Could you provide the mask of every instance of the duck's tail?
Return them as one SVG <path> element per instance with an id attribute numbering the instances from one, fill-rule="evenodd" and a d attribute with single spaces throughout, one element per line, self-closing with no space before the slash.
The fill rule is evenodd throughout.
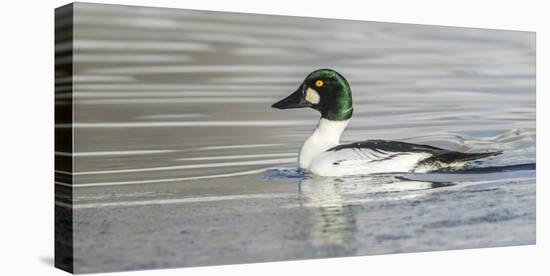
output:
<path id="1" fill-rule="evenodd" d="M 499 150 L 499 151 L 488 152 L 478 153 L 467 153 L 451 151 L 446 152 L 430 157 L 426 159 L 421 162 L 423 164 L 427 164 L 439 162 L 440 163 L 447 163 L 464 162 L 495 156 L 502 154 L 503 151 Z"/>

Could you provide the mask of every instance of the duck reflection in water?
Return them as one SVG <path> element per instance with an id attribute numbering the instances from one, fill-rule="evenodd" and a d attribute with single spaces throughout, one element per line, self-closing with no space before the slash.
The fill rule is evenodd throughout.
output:
<path id="1" fill-rule="evenodd" d="M 337 256 L 354 253 L 359 245 L 355 242 L 358 232 L 358 220 L 367 218 L 367 216 L 357 216 L 368 211 L 364 209 L 368 202 L 412 199 L 419 196 L 424 195 L 432 189 L 453 186 L 451 182 L 420 181 L 408 179 L 406 177 L 386 176 L 340 177 L 327 177 L 307 176 L 298 183 L 299 204 L 301 208 L 306 208 L 312 212 L 311 221 L 311 234 L 312 245 L 318 249 L 320 255 L 327 256 Z M 368 218 L 376 218 L 377 214 L 369 214 Z"/>

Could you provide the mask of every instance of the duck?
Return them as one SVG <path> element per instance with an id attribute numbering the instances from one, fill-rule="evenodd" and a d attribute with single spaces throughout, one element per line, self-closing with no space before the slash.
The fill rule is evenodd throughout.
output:
<path id="1" fill-rule="evenodd" d="M 345 144 L 340 144 L 340 139 L 354 112 L 351 87 L 343 75 L 331 69 L 319 69 L 309 73 L 299 86 L 297 90 L 285 98 L 273 104 L 272 108 L 281 109 L 310 108 L 319 112 L 321 116 L 313 134 L 303 143 L 298 156 L 298 170 L 321 176 L 339 176 L 381 174 L 388 173 L 409 173 L 462 168 L 470 161 L 499 155 L 503 151 L 494 151 L 474 153 L 460 152 L 428 145 L 397 141 L 374 139 Z"/>

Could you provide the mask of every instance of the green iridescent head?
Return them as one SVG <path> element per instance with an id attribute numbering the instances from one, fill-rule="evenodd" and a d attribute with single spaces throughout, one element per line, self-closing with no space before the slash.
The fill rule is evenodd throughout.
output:
<path id="1" fill-rule="evenodd" d="M 351 89 L 347 81 L 342 75 L 335 71 L 330 69 L 319 69 L 309 74 L 294 93 L 282 100 L 272 105 L 272 107 L 280 109 L 309 107 L 319 111 L 323 118 L 334 121 L 341 121 L 351 118 L 353 111 Z"/>

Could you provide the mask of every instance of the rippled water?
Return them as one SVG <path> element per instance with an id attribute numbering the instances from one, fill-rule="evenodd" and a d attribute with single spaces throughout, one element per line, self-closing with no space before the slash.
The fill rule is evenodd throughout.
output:
<path id="1" fill-rule="evenodd" d="M 535 243 L 535 33 L 523 32 L 224 13 L 101 5 L 75 4 L 74 122 L 75 151 L 74 158 L 75 271 L 85 272 L 234 263 L 531 244 Z M 300 175 L 294 168 L 299 147 L 315 128 L 319 115 L 311 110 L 272 110 L 269 105 L 293 91 L 310 71 L 324 66 L 341 72 L 352 85 L 355 114 L 343 137 L 344 142 L 372 139 L 388 139 L 422 143 L 463 151 L 505 150 L 503 155 L 471 164 L 476 168 L 458 172 L 331 178 Z M 59 104 L 71 94 L 57 93 Z M 63 198 L 56 203 L 63 207 Z"/>

